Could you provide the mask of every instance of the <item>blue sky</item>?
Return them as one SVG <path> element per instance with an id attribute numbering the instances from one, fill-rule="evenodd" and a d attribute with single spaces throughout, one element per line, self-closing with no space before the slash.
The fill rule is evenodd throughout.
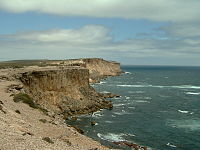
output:
<path id="1" fill-rule="evenodd" d="M 200 66 L 200 28 L 199 30 L 200 21 L 199 17 L 200 13 L 199 7 L 200 1 L 196 0 L 185 1 L 181 0 L 151 0 L 147 1 L 143 0 L 82 0 L 81 2 L 77 0 L 45 0 L 41 1 L 33 0 L 0 0 L 0 61 L 23 59 L 64 59 L 86 57 L 102 57 L 106 59 L 119 61 L 123 64 L 144 65 L 181 65 Z"/>

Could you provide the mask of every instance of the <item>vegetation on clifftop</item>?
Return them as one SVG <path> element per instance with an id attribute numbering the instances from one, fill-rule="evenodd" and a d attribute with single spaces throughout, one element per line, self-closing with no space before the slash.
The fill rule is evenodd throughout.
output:
<path id="1" fill-rule="evenodd" d="M 45 109 L 41 107 L 41 106 L 34 102 L 32 98 L 27 94 L 23 93 L 18 93 L 20 94 L 15 94 L 13 99 L 14 103 L 15 101 L 16 103 L 21 101 L 22 102 L 29 105 L 31 107 L 35 109 L 39 109 L 41 111 L 45 114 L 46 114 L 46 116 L 48 111 Z"/>

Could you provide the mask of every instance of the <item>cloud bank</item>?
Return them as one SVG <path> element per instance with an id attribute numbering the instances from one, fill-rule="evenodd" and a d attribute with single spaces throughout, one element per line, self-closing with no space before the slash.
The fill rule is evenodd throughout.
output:
<path id="1" fill-rule="evenodd" d="M 37 31 L 23 32 L 6 35 L 0 35 L 0 60 L 32 58 L 54 58 L 58 59 L 80 57 L 101 57 L 118 60 L 130 64 L 159 64 L 162 62 L 163 64 L 190 65 L 200 65 L 200 22 L 199 18 L 200 14 L 200 0 L 0 0 L 0 10 L 16 13 L 34 12 L 64 16 L 75 16 L 111 18 L 136 19 L 142 19 L 154 21 L 165 22 L 169 24 L 154 30 L 157 32 L 163 32 L 165 36 L 161 37 L 152 35 L 148 33 L 140 33 L 137 35 L 142 35 L 142 38 L 132 38 L 117 42 L 112 36 L 111 29 L 100 25 L 87 25 L 78 29 L 55 29 L 43 31 Z"/>
<path id="2" fill-rule="evenodd" d="M 169 63 L 169 60 L 180 60 L 180 62 L 184 62 L 191 65 L 199 65 L 200 63 L 199 59 L 200 57 L 199 49 L 200 43 L 200 39 L 154 39 L 150 38 L 140 39 L 130 39 L 117 42 L 114 39 L 109 33 L 112 32 L 107 27 L 98 25 L 88 25 L 78 29 L 61 29 L 41 31 L 23 32 L 10 35 L 2 35 L 0 38 L 0 51 L 4 54 L 0 57 L 4 56 L 9 58 L 11 52 L 15 53 L 15 59 L 32 58 L 33 55 L 37 58 L 58 58 L 65 59 L 63 58 L 84 57 L 99 57 L 119 59 L 120 60 L 122 58 L 128 61 L 140 59 L 149 61 L 150 60 L 155 64 L 157 59 L 159 64 L 160 59 L 167 60 Z M 192 62 L 187 62 L 189 58 Z"/>
<path id="3" fill-rule="evenodd" d="M 131 19 L 147 19 L 157 21 L 170 21 L 175 22 L 192 21 L 199 17 L 200 13 L 200 9 L 199 8 L 200 4 L 200 0 L 0 0 L 0 9 L 3 10 L 16 13 L 30 12 L 34 12 L 52 14 L 66 16 L 77 16 L 100 17 L 115 17 Z"/>

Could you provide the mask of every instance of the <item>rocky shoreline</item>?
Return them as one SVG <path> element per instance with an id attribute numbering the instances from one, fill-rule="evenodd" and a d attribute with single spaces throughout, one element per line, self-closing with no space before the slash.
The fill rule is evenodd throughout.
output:
<path id="1" fill-rule="evenodd" d="M 84 136 L 77 132 L 77 129 L 69 127 L 65 124 L 64 119 L 73 116 L 91 113 L 103 109 L 112 109 L 112 103 L 104 98 L 114 96 L 111 94 L 106 96 L 97 92 L 90 86 L 89 82 L 96 82 L 105 77 L 119 75 L 121 72 L 119 63 L 107 61 L 95 58 L 97 59 L 83 59 L 54 61 L 46 61 L 44 66 L 28 66 L 20 68 L 12 68 L 0 69 L 0 92 L 1 96 L 0 115 L 0 139 L 0 150 L 9 149 L 39 149 L 43 148 L 54 149 L 87 149 L 85 150 L 110 149 L 104 146 L 103 146 L 89 138 Z"/>

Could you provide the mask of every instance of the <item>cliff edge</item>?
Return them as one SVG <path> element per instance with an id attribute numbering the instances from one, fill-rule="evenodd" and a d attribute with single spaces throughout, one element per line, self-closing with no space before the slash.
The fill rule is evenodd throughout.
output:
<path id="1" fill-rule="evenodd" d="M 89 81 L 89 70 L 85 68 L 73 67 L 68 67 L 61 69 L 50 69 L 46 70 L 34 71 L 23 72 L 19 78 L 22 83 L 23 83 L 25 92 L 26 93 L 33 98 L 36 103 L 40 105 L 44 108 L 52 111 L 58 114 L 62 114 L 66 117 L 81 114 L 86 114 L 92 112 L 97 111 L 104 108 L 112 108 L 111 102 L 106 100 L 90 86 Z"/>
<path id="2" fill-rule="evenodd" d="M 21 150 L 22 149 L 58 149 L 75 150 L 92 149 L 107 150 L 108 148 L 99 144 L 99 143 L 79 133 L 73 128 L 68 126 L 65 122 L 62 117 L 66 117 L 93 112 L 104 108 L 111 109 L 112 105 L 110 101 L 105 100 L 103 96 L 97 92 L 90 86 L 89 81 L 97 81 L 107 76 L 117 75 L 121 72 L 119 64 L 101 59 L 75 59 L 77 60 L 51 61 L 47 60 L 43 61 L 26 62 L 25 65 L 23 61 L 7 62 L 0 65 L 0 93 L 1 97 L 0 102 L 0 149 L 4 150 L 11 149 Z M 36 106 L 37 109 L 32 109 Z"/>
<path id="3" fill-rule="evenodd" d="M 110 76 L 114 76 L 118 75 L 122 72 L 120 68 L 120 64 L 116 62 L 111 61 L 107 61 L 99 58 L 88 58 L 86 59 L 57 60 L 50 60 L 43 62 L 39 62 L 42 66 L 27 66 L 22 68 L 8 69 L 4 69 L 4 75 L 0 75 L 0 78 L 7 80 L 16 80 L 19 82 L 21 89 L 16 86 L 11 87 L 8 91 L 14 92 L 14 94 L 23 93 L 27 94 L 32 98 L 35 103 L 39 105 L 43 108 L 47 110 L 56 114 L 60 114 L 65 116 L 65 117 L 77 115 L 81 114 L 85 114 L 97 111 L 101 109 L 112 109 L 112 104 L 110 101 L 106 100 L 104 96 L 95 91 L 93 87 L 88 83 L 93 82 L 97 82 L 101 79 Z"/>
<path id="4" fill-rule="evenodd" d="M 79 66 L 85 68 L 89 70 L 90 78 L 90 82 L 99 82 L 100 80 L 109 76 L 116 76 L 121 74 L 122 72 L 122 71 L 120 67 L 120 63 L 113 61 L 108 61 L 101 58 L 83 58 L 79 59 L 63 60 L 51 61 L 47 61 L 46 63 L 51 65 L 66 66 Z"/>

